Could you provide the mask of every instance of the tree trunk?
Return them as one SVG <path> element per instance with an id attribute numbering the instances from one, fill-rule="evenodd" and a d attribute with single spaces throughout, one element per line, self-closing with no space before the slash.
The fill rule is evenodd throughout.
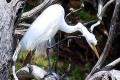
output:
<path id="1" fill-rule="evenodd" d="M 13 52 L 13 39 L 14 27 L 18 20 L 20 15 L 21 15 L 22 11 L 24 7 L 24 5 L 26 1 L 27 0 L 13 0 L 9 3 L 6 2 L 6 0 L 1 0 L 0 3 L 0 80 L 7 80 L 9 75 L 9 71 L 11 67 L 12 56 Z"/>

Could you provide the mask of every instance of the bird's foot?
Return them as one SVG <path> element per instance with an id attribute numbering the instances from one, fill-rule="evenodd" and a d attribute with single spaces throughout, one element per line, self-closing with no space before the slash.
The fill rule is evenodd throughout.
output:
<path id="1" fill-rule="evenodd" d="M 50 75 L 52 75 L 53 72 L 52 69 L 50 69 L 47 74 Z"/>
<path id="2" fill-rule="evenodd" d="M 55 71 L 49 70 L 47 74 L 44 76 L 44 80 L 60 80 L 59 77 L 59 75 L 54 72 Z"/>

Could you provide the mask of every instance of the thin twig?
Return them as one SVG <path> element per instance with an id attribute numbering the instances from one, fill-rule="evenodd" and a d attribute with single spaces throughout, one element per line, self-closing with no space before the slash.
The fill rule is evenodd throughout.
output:
<path id="1" fill-rule="evenodd" d="M 64 80 L 65 76 L 70 72 L 70 69 L 71 65 L 69 64 L 68 68 L 65 73 L 61 76 L 61 80 Z"/>
<path id="2" fill-rule="evenodd" d="M 25 24 L 21 23 L 17 25 L 19 26 L 22 27 L 20 26 L 26 27 L 30 27 L 31 24 Z"/>
<path id="3" fill-rule="evenodd" d="M 20 35 L 24 35 L 27 30 L 28 29 L 23 29 L 25 30 L 15 30 L 15 33 L 14 34 Z"/>
<path id="4" fill-rule="evenodd" d="M 76 10 L 73 10 L 69 13 L 66 15 L 65 19 L 72 14 L 81 10 L 81 8 L 80 8 Z"/>
<path id="5" fill-rule="evenodd" d="M 84 5 L 82 0 L 82 3 L 79 9 L 73 10 L 75 9 L 71 10 L 71 12 L 66 15 L 65 18 L 65 19 L 72 14 L 81 10 L 82 7 L 83 9 Z"/>

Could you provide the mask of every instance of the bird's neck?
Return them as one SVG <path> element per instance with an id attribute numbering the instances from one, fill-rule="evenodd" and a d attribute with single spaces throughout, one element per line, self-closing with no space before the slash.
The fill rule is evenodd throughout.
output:
<path id="1" fill-rule="evenodd" d="M 77 26 L 75 25 L 76 26 L 69 25 L 65 22 L 63 22 L 59 30 L 60 30 L 67 33 L 72 33 L 76 31 L 77 31 Z"/>
<path id="2" fill-rule="evenodd" d="M 85 35 L 90 33 L 86 27 L 82 25 L 78 25 L 80 26 L 76 25 L 78 31 L 79 31 L 84 35 L 82 36 L 87 36 Z"/>
<path id="3" fill-rule="evenodd" d="M 64 28 L 67 33 L 72 33 L 78 31 L 77 28 L 76 24 L 75 26 L 70 25 L 66 25 L 66 28 Z"/>
<path id="4" fill-rule="evenodd" d="M 90 33 L 89 32 L 85 26 L 84 26 L 80 23 L 77 24 L 73 26 L 67 24 L 64 19 L 63 19 L 61 23 L 62 23 L 60 29 L 58 30 L 60 30 L 67 33 L 72 33 L 78 31 L 79 31 L 85 36 L 86 33 Z"/>

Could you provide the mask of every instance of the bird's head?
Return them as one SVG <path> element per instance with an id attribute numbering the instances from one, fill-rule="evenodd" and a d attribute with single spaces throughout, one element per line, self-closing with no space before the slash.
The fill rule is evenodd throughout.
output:
<path id="1" fill-rule="evenodd" d="M 79 23 L 75 26 L 77 26 L 77 30 L 81 32 L 86 39 L 89 45 L 93 50 L 95 53 L 97 57 L 98 59 L 99 57 L 99 55 L 95 46 L 96 44 L 97 46 L 97 41 L 94 34 L 89 32 L 85 26 L 84 26 L 80 23 Z"/>
<path id="2" fill-rule="evenodd" d="M 97 57 L 98 59 L 99 57 L 99 55 L 97 50 L 95 46 L 96 44 L 97 46 L 97 41 L 94 34 L 90 33 L 86 34 L 88 35 L 84 35 L 89 45 L 93 50 L 95 53 Z"/>

